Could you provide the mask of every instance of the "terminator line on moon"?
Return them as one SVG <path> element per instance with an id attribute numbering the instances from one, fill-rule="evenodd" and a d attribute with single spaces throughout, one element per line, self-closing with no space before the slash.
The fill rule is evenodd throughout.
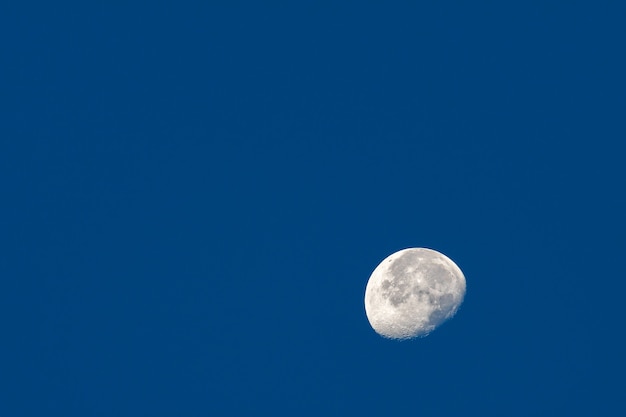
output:
<path id="1" fill-rule="evenodd" d="M 382 261 L 373 272 L 367 284 L 365 294 L 365 308 L 367 317 L 374 330 L 383 337 L 394 339 L 408 339 L 427 335 L 444 322 L 454 316 L 463 301 L 466 290 L 466 282 L 463 273 L 455 263 L 444 255 L 434 250 L 423 248 L 409 248 L 394 253 Z"/>

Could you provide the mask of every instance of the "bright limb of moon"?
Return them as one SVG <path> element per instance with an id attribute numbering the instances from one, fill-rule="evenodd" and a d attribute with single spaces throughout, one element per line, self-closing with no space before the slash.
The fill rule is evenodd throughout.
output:
<path id="1" fill-rule="evenodd" d="M 371 275 L 367 284 L 365 294 L 365 308 L 367 317 L 373 329 L 382 336 L 393 339 L 408 339 L 427 335 L 444 322 L 454 316 L 462 303 L 466 292 L 466 280 L 460 268 L 449 258 L 435 250 L 423 248 L 409 248 L 397 252 L 389 256 L 378 265 Z"/>

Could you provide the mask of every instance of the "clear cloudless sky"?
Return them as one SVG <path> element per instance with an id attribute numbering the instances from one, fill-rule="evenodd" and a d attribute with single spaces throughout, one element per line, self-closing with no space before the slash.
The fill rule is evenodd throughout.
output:
<path id="1" fill-rule="evenodd" d="M 0 7 L 0 416 L 41 416 L 441 416 L 624 415 L 625 374 L 626 214 L 626 7 L 621 1 L 323 2 L 108 2 L 12 2 Z M 433 248 L 452 258 L 465 273 L 468 293 L 458 315 L 426 338 L 402 342 L 381 339 L 369 326 L 362 301 L 369 274 L 389 254 L 412 245 Z"/>

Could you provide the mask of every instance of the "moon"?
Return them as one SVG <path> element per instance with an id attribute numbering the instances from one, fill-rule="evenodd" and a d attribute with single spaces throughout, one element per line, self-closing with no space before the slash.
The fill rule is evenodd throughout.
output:
<path id="1" fill-rule="evenodd" d="M 428 248 L 407 248 L 394 253 L 383 260 L 372 273 L 367 284 L 365 294 L 365 308 L 367 317 L 373 329 L 381 336 L 392 339 L 407 339 L 426 336 L 447 320 L 454 316 L 462 303 L 466 292 L 466 283 L 464 275 L 458 266 L 450 259 L 441 253 Z"/>

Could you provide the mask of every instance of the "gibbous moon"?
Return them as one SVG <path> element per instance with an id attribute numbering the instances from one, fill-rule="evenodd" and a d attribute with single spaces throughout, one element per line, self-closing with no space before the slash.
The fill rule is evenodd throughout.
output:
<path id="1" fill-rule="evenodd" d="M 427 335 L 444 322 L 454 316 L 462 303 L 466 292 L 466 282 L 463 273 L 455 263 L 444 255 L 434 250 L 423 248 L 409 248 L 394 253 L 382 261 L 373 272 L 367 284 L 365 294 L 365 308 L 367 317 L 373 329 L 383 337 L 394 339 L 408 339 Z"/>

